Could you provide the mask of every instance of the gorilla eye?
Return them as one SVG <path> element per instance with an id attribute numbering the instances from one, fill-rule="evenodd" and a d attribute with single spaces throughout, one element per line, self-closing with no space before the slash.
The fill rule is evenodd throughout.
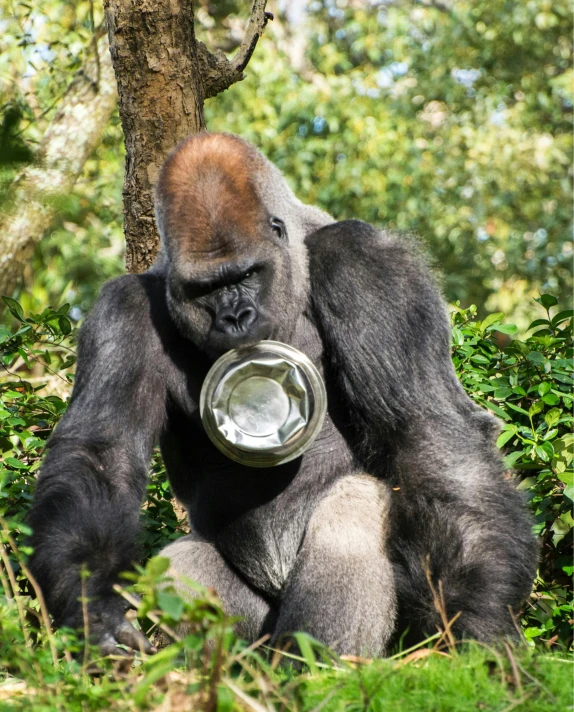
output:
<path id="1" fill-rule="evenodd" d="M 271 226 L 276 233 L 278 237 L 285 240 L 287 236 L 285 223 L 281 219 L 276 217 L 272 217 L 270 221 Z"/>

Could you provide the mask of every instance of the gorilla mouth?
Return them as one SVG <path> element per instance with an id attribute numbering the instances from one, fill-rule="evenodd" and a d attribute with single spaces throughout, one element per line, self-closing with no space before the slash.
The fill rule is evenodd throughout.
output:
<path id="1" fill-rule="evenodd" d="M 262 323 L 255 327 L 246 331 L 239 330 L 232 333 L 222 333 L 213 328 L 204 343 L 203 350 L 211 357 L 218 358 L 225 353 L 234 349 L 245 347 L 252 346 L 262 341 L 271 339 L 273 330 L 272 326 L 265 320 L 266 323 Z"/>

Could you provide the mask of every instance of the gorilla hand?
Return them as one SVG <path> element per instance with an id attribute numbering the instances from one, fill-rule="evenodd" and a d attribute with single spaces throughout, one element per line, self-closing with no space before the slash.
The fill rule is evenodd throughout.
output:
<path id="1" fill-rule="evenodd" d="M 142 632 L 136 629 L 125 616 L 126 610 L 131 607 L 118 597 L 105 600 L 94 608 L 90 605 L 89 622 L 89 632 L 91 641 L 98 646 L 102 656 L 112 655 L 129 656 L 132 651 L 138 651 L 142 653 L 151 654 L 157 652 L 155 648 Z M 130 651 L 123 650 L 120 645 L 126 646 Z"/>

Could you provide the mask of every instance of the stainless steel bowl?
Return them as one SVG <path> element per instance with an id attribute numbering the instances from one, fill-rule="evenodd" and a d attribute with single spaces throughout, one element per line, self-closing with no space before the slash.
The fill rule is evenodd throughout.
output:
<path id="1" fill-rule="evenodd" d="M 283 464 L 301 455 L 319 433 L 325 417 L 327 401 L 325 388 L 320 374 L 307 356 L 291 346 L 273 341 L 263 341 L 253 346 L 228 352 L 218 359 L 207 374 L 200 394 L 200 413 L 205 430 L 214 444 L 232 460 L 255 467 L 265 467 Z"/>

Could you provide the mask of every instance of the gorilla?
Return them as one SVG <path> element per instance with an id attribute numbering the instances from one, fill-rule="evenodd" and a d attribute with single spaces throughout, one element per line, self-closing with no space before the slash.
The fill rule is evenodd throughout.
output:
<path id="1" fill-rule="evenodd" d="M 406 630 L 411 641 L 435 632 L 441 620 L 433 595 L 439 592 L 454 634 L 484 640 L 515 633 L 513 613 L 529 593 L 538 552 L 521 496 L 505 476 L 495 444 L 498 422 L 464 393 L 451 363 L 449 323 L 444 303 L 423 257 L 412 240 L 355 220 L 336 221 L 329 215 L 296 199 L 279 170 L 251 145 L 237 136 L 206 132 L 186 139 L 167 157 L 156 187 L 156 219 L 162 242 L 159 257 L 147 273 L 124 275 L 107 283 L 80 332 L 75 385 L 67 412 L 50 439 L 29 521 L 33 529 L 31 566 L 57 625 L 82 628 L 80 568 L 92 573 L 86 582 L 91 636 L 104 653 L 118 652 L 117 644 L 150 651 L 150 643 L 125 619 L 125 602 L 112 591 L 119 574 L 137 561 L 138 522 L 152 451 L 159 444 L 175 496 L 187 508 L 191 532 L 163 549 L 174 572 L 216 590 L 228 615 L 241 617 L 236 630 L 250 642 L 269 632 L 272 644 L 301 629 L 343 654 L 384 656 Z M 225 352 L 269 339 L 292 345 L 307 355 L 323 375 L 328 395 L 327 414 L 319 436 L 301 457 L 276 467 L 254 468 L 231 461 L 213 445 L 202 426 L 198 407 L 201 385 L 214 360 Z"/>

